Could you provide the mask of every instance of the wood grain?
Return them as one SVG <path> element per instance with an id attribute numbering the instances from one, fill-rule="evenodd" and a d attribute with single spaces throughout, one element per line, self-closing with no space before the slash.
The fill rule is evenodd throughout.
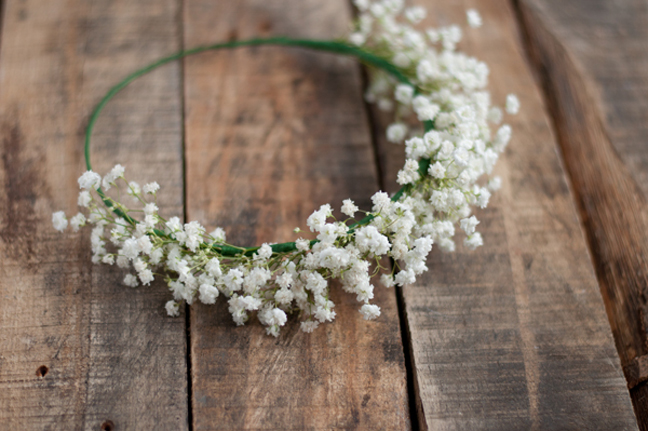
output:
<path id="1" fill-rule="evenodd" d="M 490 83 L 494 101 L 501 105 L 509 92 L 518 93 L 522 106 L 521 114 L 508 118 L 514 130 L 512 142 L 495 169 L 503 180 L 503 188 L 493 198 L 487 210 L 477 211 L 485 246 L 471 253 L 460 246 L 454 254 L 434 252 L 428 263 L 430 270 L 420 282 L 403 290 L 416 375 L 420 428 L 437 430 L 488 429 L 636 429 L 636 423 L 585 241 L 562 165 L 556 151 L 557 145 L 542 98 L 526 63 L 514 13 L 507 1 L 457 1 L 423 2 L 430 8 L 431 24 L 465 23 L 465 8 L 476 7 L 485 19 L 482 29 L 465 29 L 462 48 L 488 63 L 491 70 Z M 393 191 L 397 155 L 402 151 L 381 139 L 380 143 L 386 182 Z M 378 136 L 382 136 L 385 125 L 383 116 L 374 116 Z"/>
<path id="2" fill-rule="evenodd" d="M 135 291 L 120 284 L 123 273 L 116 268 L 91 265 L 89 234 L 60 235 L 51 228 L 51 212 L 58 210 L 75 211 L 78 186 L 75 179 L 83 172 L 83 136 L 87 115 L 103 94 L 129 72 L 179 48 L 178 2 L 170 0 L 92 2 L 51 0 L 47 2 L 5 1 L 0 67 L 0 102 L 2 166 L 0 170 L 0 399 L 0 428 L 27 430 L 74 429 L 147 429 L 188 429 L 186 342 L 184 319 L 166 318 L 163 306 L 168 295 L 162 283 Z M 166 213 L 182 215 L 182 184 L 181 107 L 179 65 L 174 65 L 158 71 L 132 85 L 111 103 L 97 124 L 93 154 L 94 168 L 103 174 L 116 162 L 124 164 L 132 178 L 142 182 L 156 180 L 164 187 L 159 202 Z"/>
<path id="3" fill-rule="evenodd" d="M 648 319 L 646 299 L 648 284 L 648 144 L 646 121 L 648 117 L 648 7 L 645 2 L 628 0 L 615 2 L 594 1 L 588 2 L 575 1 L 561 2 L 540 0 L 519 2 L 529 39 L 529 44 L 547 91 L 565 159 L 588 235 L 595 265 L 619 354 L 631 388 L 648 377 L 635 375 L 637 362 L 648 353 L 647 325 Z M 648 407 L 646 385 L 633 389 L 633 399 L 642 429 L 648 429 Z"/>
<path id="4" fill-rule="evenodd" d="M 229 240 L 242 246 L 295 239 L 294 226 L 305 228 L 306 217 L 323 203 L 330 202 L 337 208 L 345 197 L 352 197 L 362 208 L 370 205 L 369 198 L 378 188 L 367 119 L 363 109 L 359 69 L 355 61 L 326 54 L 270 46 L 209 54 L 187 59 L 185 69 L 187 168 L 187 218 L 227 227 Z M 297 320 L 290 320 L 277 340 L 267 336 L 256 321 L 238 329 L 232 322 L 224 302 L 216 306 L 196 306 L 191 311 L 191 349 L 194 429 L 410 429 L 405 367 L 394 290 L 377 289 L 375 299 L 384 313 L 377 322 L 364 322 L 354 298 L 336 291 L 333 295 L 338 317 L 312 334 L 300 333 Z M 343 34 L 350 20 L 350 9 L 344 1 L 265 2 L 261 1 L 221 2 L 186 0 L 184 18 L 186 47 L 222 40 L 274 35 L 328 38 Z"/>

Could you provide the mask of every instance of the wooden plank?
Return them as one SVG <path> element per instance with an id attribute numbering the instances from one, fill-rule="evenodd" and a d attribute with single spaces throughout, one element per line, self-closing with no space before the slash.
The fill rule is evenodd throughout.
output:
<path id="1" fill-rule="evenodd" d="M 188 429 L 185 319 L 167 318 L 163 307 L 168 294 L 163 283 L 137 290 L 121 286 L 122 273 L 115 267 L 97 267 L 90 263 L 89 233 L 62 236 L 51 227 L 52 211 L 64 209 L 69 213 L 76 208 L 77 176 L 84 171 L 83 136 L 87 116 L 100 97 L 123 76 L 159 57 L 179 49 L 178 1 L 170 0 L 91 2 L 77 0 L 34 2 L 6 0 L 0 56 L 0 107 L 2 151 L 0 174 L 0 300 L 0 428 L 27 430 L 62 429 Z M 116 98 L 97 124 L 93 154 L 94 167 L 103 174 L 115 163 L 123 163 L 135 181 L 158 180 L 164 188 L 159 201 L 165 213 L 182 215 L 182 121 L 179 65 L 173 65 L 143 78 Z"/>
<path id="2" fill-rule="evenodd" d="M 404 287 L 403 293 L 412 345 L 420 428 L 440 430 L 479 429 L 636 429 L 636 423 L 584 238 L 561 162 L 556 152 L 556 141 L 540 94 L 526 63 L 514 13 L 509 3 L 496 0 L 469 1 L 429 1 L 423 2 L 430 10 L 430 24 L 441 25 L 465 22 L 465 8 L 476 7 L 483 16 L 484 27 L 464 30 L 463 49 L 488 63 L 491 69 L 490 86 L 494 101 L 501 105 L 509 92 L 518 93 L 522 107 L 521 114 L 510 119 L 514 138 L 495 169 L 503 181 L 503 189 L 494 195 L 488 209 L 477 211 L 485 245 L 472 253 L 461 247 L 452 255 L 434 251 L 428 263 L 430 270 L 418 284 Z M 395 191 L 395 170 L 402 164 L 401 150 L 382 140 L 386 123 L 384 117 L 375 116 L 385 182 Z"/>
<path id="3" fill-rule="evenodd" d="M 293 227 L 305 227 L 305 219 L 325 201 L 337 205 L 349 196 L 365 209 L 378 186 L 357 63 L 349 59 L 295 49 L 264 47 L 190 57 L 185 64 L 187 193 L 187 218 L 227 227 L 228 240 L 243 246 L 294 239 Z M 334 291 L 337 319 L 311 334 L 301 333 L 297 320 L 290 320 L 277 340 L 268 336 L 257 322 L 238 329 L 233 323 L 223 300 L 216 307 L 197 305 L 191 309 L 191 346 L 194 429 L 322 429 L 345 428 L 378 429 L 410 429 L 405 369 L 394 290 L 376 289 L 376 300 L 384 314 L 376 322 L 365 322 L 358 312 L 356 298 Z M 345 33 L 350 21 L 350 7 L 343 1 L 266 2 L 259 0 L 217 3 L 206 0 L 186 0 L 184 16 L 185 46 L 193 46 L 221 40 L 276 35 L 329 38 Z"/>
<path id="4" fill-rule="evenodd" d="M 648 352 L 646 290 L 648 283 L 648 142 L 647 134 L 648 100 L 648 8 L 645 2 L 628 0 L 619 2 L 530 0 L 521 2 L 520 7 L 528 34 L 530 46 L 542 78 L 551 96 L 550 103 L 565 158 L 588 235 L 597 273 L 621 360 L 631 387 L 645 381 L 648 376 L 635 376 L 636 366 Z M 648 388 L 643 384 L 633 389 L 633 398 L 643 429 L 648 429 Z"/>

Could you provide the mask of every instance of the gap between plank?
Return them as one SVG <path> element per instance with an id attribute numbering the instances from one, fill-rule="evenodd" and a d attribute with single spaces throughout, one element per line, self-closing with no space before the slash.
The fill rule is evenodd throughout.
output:
<path id="1" fill-rule="evenodd" d="M 370 106 L 363 96 L 363 105 L 369 126 L 370 135 L 372 152 L 378 180 L 378 185 L 381 191 L 385 191 L 385 184 L 384 173 L 379 150 L 379 146 L 377 138 L 378 134 L 381 133 L 380 127 L 374 120 Z M 360 65 L 360 72 L 362 89 L 363 93 L 368 86 L 369 78 L 367 68 L 364 66 Z"/>
<path id="2" fill-rule="evenodd" d="M 414 358 L 411 342 L 404 297 L 402 287 L 394 286 L 397 305 L 398 317 L 399 322 L 406 374 L 406 380 L 408 396 L 408 404 L 410 416 L 409 419 L 412 431 L 418 431 L 421 429 L 420 425 L 424 419 L 424 416 L 416 382 Z M 379 133 L 384 133 L 375 119 L 369 104 L 363 97 L 363 104 L 366 116 L 369 126 L 371 145 L 380 190 L 386 191 L 385 172 L 381 158 L 378 140 L 377 137 Z M 369 79 L 367 68 L 359 64 L 363 96 L 368 84 Z M 357 17 L 358 13 L 357 9 L 349 2 L 353 16 Z M 390 258 L 390 264 L 393 268 L 394 262 Z"/>
<path id="3" fill-rule="evenodd" d="M 187 191 L 186 146 L 185 109 L 185 60 L 184 58 L 179 61 L 179 88 L 181 123 L 181 155 L 183 218 L 187 223 Z M 187 414 L 188 426 L 189 431 L 194 430 L 193 421 L 193 399 L 191 341 L 191 307 L 185 303 L 185 312 L 186 352 L 185 356 L 187 375 L 187 402 L 188 410 Z M 177 15 L 180 50 L 185 50 L 184 35 L 184 0 L 178 0 L 178 11 Z"/>
<path id="4" fill-rule="evenodd" d="M 422 408 L 417 392 L 417 387 L 414 374 L 414 367 L 412 347 L 410 341 L 410 333 L 407 318 L 403 293 L 401 287 L 394 286 L 397 305 L 398 315 L 405 366 L 407 384 L 410 421 L 412 431 L 420 431 L 419 422 L 423 417 L 422 412 L 419 413 L 419 408 Z M 369 104 L 363 99 L 363 104 L 370 131 L 371 146 L 378 178 L 378 185 L 381 191 L 385 191 L 385 182 L 377 138 L 378 134 L 383 132 L 374 118 Z M 366 67 L 359 65 L 360 70 L 361 82 L 363 94 L 368 85 L 368 75 Z M 393 268 L 394 262 L 390 258 L 390 264 Z M 357 14 L 354 8 L 353 13 Z"/>

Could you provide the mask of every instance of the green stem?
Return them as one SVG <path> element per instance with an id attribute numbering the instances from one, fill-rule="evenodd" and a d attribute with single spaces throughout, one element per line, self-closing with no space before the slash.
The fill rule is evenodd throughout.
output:
<path id="1" fill-rule="evenodd" d="M 95 108 L 90 118 L 86 129 L 84 150 L 87 170 L 92 170 L 90 159 L 90 146 L 92 131 L 101 112 L 108 102 L 118 93 L 136 79 L 161 66 L 188 56 L 208 51 L 248 46 L 270 45 L 293 46 L 328 52 L 356 57 L 365 64 L 384 70 L 399 81 L 415 87 L 399 69 L 388 61 L 347 42 L 326 40 L 294 39 L 283 37 L 274 37 L 270 38 L 258 38 L 240 41 L 235 41 L 204 46 L 178 52 L 158 60 L 134 72 L 110 89 Z M 215 245 L 211 247 L 224 256 L 251 255 L 260 247 L 241 248 L 230 246 L 219 246 Z M 114 206 L 101 189 L 97 189 L 98 193 L 107 207 L 133 225 L 137 222 Z M 271 245 L 274 253 L 282 253 L 296 251 L 296 246 L 294 242 Z M 348 227 L 351 234 L 356 227 L 368 224 L 374 217 L 370 215 Z M 409 188 L 405 185 L 391 199 L 396 202 Z M 426 131 L 432 129 L 431 125 L 425 124 Z M 312 240 L 311 245 L 318 241 Z M 429 167 L 429 159 L 426 163 Z M 163 232 L 155 231 L 159 234 Z"/>

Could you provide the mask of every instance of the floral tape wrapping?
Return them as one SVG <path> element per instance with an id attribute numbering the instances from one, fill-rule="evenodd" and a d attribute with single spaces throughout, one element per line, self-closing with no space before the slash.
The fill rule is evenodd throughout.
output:
<path id="1" fill-rule="evenodd" d="M 335 219 L 331 205 L 323 205 L 309 217 L 306 224 L 316 238 L 299 238 L 290 243 L 243 247 L 227 243 L 225 230 L 218 228 L 209 233 L 196 221 L 183 224 L 178 217 L 162 218 L 156 202 L 159 185 L 154 182 L 142 186 L 126 180 L 124 166 L 117 165 L 103 177 L 89 169 L 79 179 L 80 192 L 77 204 L 84 209 L 68 221 L 62 210 L 53 214 L 53 227 L 63 232 L 70 224 L 74 231 L 87 224 L 93 225 L 91 239 L 94 263 L 114 264 L 128 271 L 123 283 L 133 288 L 151 283 L 157 275 L 164 278 L 174 298 L 165 303 L 168 315 L 177 316 L 182 302 L 214 304 L 219 296 L 225 297 L 234 321 L 242 326 L 254 312 L 269 334 L 277 336 L 287 320 L 287 313 L 299 313 L 302 331 L 311 332 L 320 324 L 335 319 L 334 303 L 330 299 L 330 280 L 338 278 L 344 291 L 356 295 L 363 317 L 369 320 L 380 316 L 380 307 L 372 303 L 375 277 L 385 286 L 412 284 L 426 269 L 426 258 L 434 244 L 446 251 L 455 250 L 455 225 L 463 229 L 465 246 L 472 249 L 482 245 L 482 236 L 475 230 L 479 222 L 472 212 L 473 207 L 486 207 L 492 192 L 500 187 L 500 178 L 489 176 L 498 157 L 512 137 L 509 125 L 498 126 L 503 116 L 502 110 L 492 105 L 487 90 L 488 65 L 455 50 L 463 32 L 458 25 L 417 31 L 414 26 L 427 16 L 424 7 L 404 8 L 401 0 L 355 0 L 359 15 L 347 42 L 301 40 L 295 44 L 334 47 L 328 50 L 374 59 L 384 67 L 370 69 L 370 83 L 364 98 L 384 110 L 393 111 L 395 120 L 386 130 L 388 141 L 405 146 L 406 162 L 396 178 L 402 189 L 392 197 L 380 190 L 372 196 L 372 209 L 363 212 L 348 198 L 341 205 L 342 220 Z M 512 94 L 505 100 L 506 112 L 514 115 L 519 109 L 519 100 Z M 470 28 L 483 25 L 476 10 L 468 10 L 467 18 Z M 277 43 L 293 44 L 289 38 L 257 39 L 249 44 Z M 394 264 L 386 268 L 384 257 L 390 257 Z M 111 196 L 122 196 L 127 195 L 124 201 Z"/>

